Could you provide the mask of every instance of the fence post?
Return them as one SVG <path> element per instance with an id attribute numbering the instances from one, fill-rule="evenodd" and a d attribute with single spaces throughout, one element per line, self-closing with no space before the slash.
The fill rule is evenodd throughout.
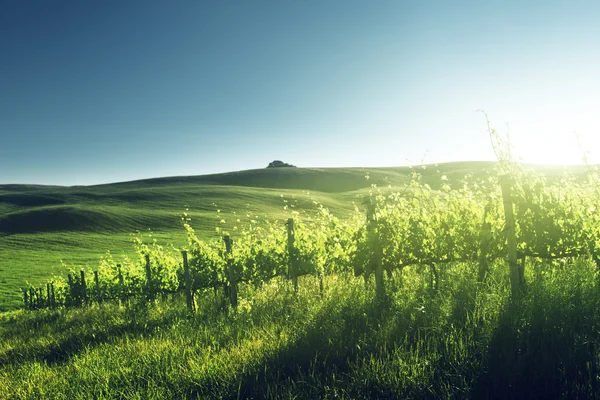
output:
<path id="1" fill-rule="evenodd" d="M 26 310 L 29 306 L 28 301 L 28 292 L 26 288 L 22 288 L 23 295 L 24 307 Z"/>
<path id="2" fill-rule="evenodd" d="M 185 290 L 187 307 L 190 312 L 194 313 L 195 311 L 194 303 L 192 293 L 192 284 L 191 275 L 188 262 L 187 251 L 183 250 L 182 252 L 184 268 Z"/>
<path id="3" fill-rule="evenodd" d="M 35 305 L 34 298 L 34 292 L 32 287 L 29 287 L 28 294 L 29 292 L 29 309 L 33 309 Z"/>
<path id="4" fill-rule="evenodd" d="M 488 273 L 489 267 L 487 256 L 488 256 L 491 232 L 491 224 L 487 220 L 487 216 L 492 204 L 488 204 L 484 210 L 483 222 L 480 230 L 479 239 L 479 252 L 478 259 L 479 263 L 478 278 L 478 283 L 483 283 L 485 280 Z"/>
<path id="5" fill-rule="evenodd" d="M 154 289 L 152 279 L 152 275 L 150 263 L 150 258 L 149 254 L 146 254 L 145 257 L 146 264 L 145 268 L 146 272 L 146 281 L 147 296 L 149 301 L 153 301 L 155 297 Z"/>
<path id="6" fill-rule="evenodd" d="M 324 289 L 324 276 L 323 278 L 324 273 L 323 271 L 319 271 L 319 276 L 318 274 L 319 282 L 319 291 L 320 295 L 323 295 Z"/>
<path id="7" fill-rule="evenodd" d="M 43 307 L 43 288 L 37 288 L 36 291 L 37 305 L 38 309 L 44 308 Z"/>
<path id="8" fill-rule="evenodd" d="M 298 282 L 297 259 L 297 252 L 294 245 L 295 239 L 294 221 L 293 218 L 289 218 L 287 222 L 288 249 L 289 260 L 288 275 L 292 280 L 294 288 L 294 292 L 298 292 Z"/>
<path id="9" fill-rule="evenodd" d="M 230 289 L 229 291 L 231 304 L 234 309 L 237 308 L 238 298 L 238 294 L 237 281 L 234 269 L 232 257 L 232 248 L 233 240 L 227 235 L 223 237 L 226 247 L 227 269 L 227 275 L 229 283 Z"/>
<path id="10" fill-rule="evenodd" d="M 371 260 L 371 268 L 374 266 L 375 279 L 376 283 L 376 296 L 382 298 L 385 294 L 385 287 L 381 244 L 375 234 L 375 206 L 370 197 L 365 199 L 367 223 L 368 236 L 371 246 L 372 253 L 374 259 Z"/>
<path id="11" fill-rule="evenodd" d="M 96 289 L 96 295 L 97 303 L 99 304 L 102 302 L 100 286 L 99 275 L 97 270 L 95 271 L 94 272 L 94 277 Z"/>
<path id="12" fill-rule="evenodd" d="M 517 255 L 517 250 L 515 228 L 515 223 L 512 199 L 512 179 L 507 175 L 502 175 L 500 179 L 506 223 L 506 230 L 508 249 L 508 258 L 510 270 L 511 292 L 513 299 L 515 300 L 520 298 L 521 284 Z"/>
<path id="13" fill-rule="evenodd" d="M 50 286 L 51 290 L 51 306 L 53 309 L 57 307 L 55 293 L 54 282 L 51 282 Z"/>
<path id="14" fill-rule="evenodd" d="M 74 283 L 72 274 L 69 273 L 68 276 L 69 294 L 66 306 L 71 306 L 75 304 L 75 296 Z"/>
<path id="15" fill-rule="evenodd" d="M 88 304 L 87 287 L 85 279 L 85 274 L 84 270 L 80 270 L 81 284 L 81 292 L 83 306 Z"/>
<path id="16" fill-rule="evenodd" d="M 438 291 L 439 287 L 439 274 L 438 269 L 435 263 L 431 263 L 430 265 L 431 275 L 431 283 L 430 287 L 435 291 Z"/>
<path id="17" fill-rule="evenodd" d="M 51 285 L 49 281 L 46 286 L 47 288 L 47 307 L 51 307 L 52 302 L 51 299 Z"/>
<path id="18" fill-rule="evenodd" d="M 127 294 L 125 284 L 124 285 L 124 280 L 121 269 L 121 264 L 117 264 L 118 275 L 119 285 L 121 289 L 121 299 L 122 305 L 125 305 L 127 298 Z"/>

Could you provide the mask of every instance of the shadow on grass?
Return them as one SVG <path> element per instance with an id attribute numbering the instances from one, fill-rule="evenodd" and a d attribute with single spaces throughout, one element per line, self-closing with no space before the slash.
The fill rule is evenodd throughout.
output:
<path id="1" fill-rule="evenodd" d="M 553 399 L 557 398 L 580 399 L 589 399 L 598 398 L 597 378 L 598 336 L 596 326 L 596 313 L 593 304 L 597 302 L 597 296 L 588 297 L 589 302 L 583 301 L 582 293 L 560 293 L 553 295 L 546 293 L 534 293 L 519 304 L 508 305 L 503 312 L 496 330 L 490 343 L 485 365 L 478 376 L 471 392 L 471 397 L 478 399 Z"/>
<path id="2" fill-rule="evenodd" d="M 193 398 L 289 398 L 463 398 L 486 399 L 592 398 L 598 394 L 596 371 L 600 293 L 583 270 L 579 276 L 558 273 L 553 277 L 531 283 L 527 296 L 518 304 L 494 301 L 505 297 L 498 288 L 477 288 L 469 278 L 437 291 L 424 285 L 411 292 L 401 290 L 380 301 L 371 298 L 355 283 L 354 290 L 343 286 L 318 301 L 316 291 L 297 298 L 290 294 L 274 300 L 272 292 L 264 292 L 262 303 L 256 306 L 257 320 L 248 322 L 215 312 L 212 303 L 205 303 L 207 313 L 200 313 L 184 324 L 192 326 L 176 335 L 188 334 L 207 326 L 221 349 L 229 349 L 231 344 L 244 346 L 244 340 L 255 340 L 252 329 L 277 326 L 272 320 L 280 321 L 286 340 L 269 342 L 274 345 L 258 356 L 256 364 L 239 367 L 233 361 L 231 369 L 186 378 L 177 392 Z M 59 365 L 91 347 L 114 342 L 125 336 L 148 336 L 187 317 L 184 304 L 158 312 L 143 302 L 126 310 L 113 306 L 58 312 L 42 312 L 0 323 L 0 335 L 17 345 L 0 353 L 0 366 L 38 361 Z M 175 384 L 167 379 L 160 381 L 161 385 Z M 290 325 L 285 325 L 290 314 Z M 262 310 L 273 308 L 271 313 Z"/>
<path id="3" fill-rule="evenodd" d="M 158 318 L 150 318 L 149 313 L 152 306 L 142 301 L 122 308 L 115 304 L 105 304 L 91 308 L 35 311 L 14 317 L 0 323 L 0 333 L 5 341 L 17 341 L 17 345 L 0 353 L 0 367 L 31 362 L 45 362 L 50 366 L 67 362 L 78 353 L 101 344 L 112 343 L 127 335 L 142 337 L 153 334 L 158 328 L 172 324 L 184 314 L 177 312 L 160 313 Z"/>
<path id="4" fill-rule="evenodd" d="M 372 300 L 357 309 L 350 304 L 341 305 L 333 301 L 325 304 L 310 323 L 308 328 L 290 344 L 268 357 L 260 368 L 249 370 L 238 379 L 235 397 L 244 398 L 267 398 L 272 385 L 277 385 L 282 381 L 298 381 L 305 374 L 311 374 L 316 380 L 325 381 L 333 375 L 343 375 L 349 373 L 352 361 L 360 355 L 375 352 L 377 343 L 368 339 L 369 335 L 377 330 L 381 321 L 389 310 L 389 298 L 379 300 Z M 311 387 L 307 381 L 302 395 L 320 399 L 324 394 L 325 387 Z"/>
<path id="5" fill-rule="evenodd" d="M 471 288 L 458 286 L 448 302 L 448 314 L 433 310 L 427 320 L 407 322 L 407 318 L 394 318 L 394 314 L 413 307 L 399 307 L 388 302 L 367 302 L 358 307 L 333 301 L 324 305 L 296 339 L 268 356 L 260 366 L 246 369 L 232 382 L 225 398 L 261 398 L 295 396 L 302 398 L 342 397 L 347 398 L 446 398 L 511 399 L 598 398 L 597 376 L 599 295 L 596 287 L 583 288 L 575 280 L 566 283 L 548 282 L 534 283 L 525 299 L 517 304 L 498 305 L 499 316 L 492 320 L 476 321 L 473 313 L 477 306 Z M 413 387 L 397 387 L 398 382 L 408 386 L 406 378 L 395 380 L 389 374 L 410 372 L 410 366 L 403 370 L 394 358 L 400 356 L 424 358 L 430 364 L 431 373 L 422 375 Z M 376 374 L 360 371 L 365 364 L 356 361 L 375 359 L 384 375 L 389 375 L 378 381 Z M 430 291 L 423 291 L 419 296 L 429 308 L 442 307 L 442 300 Z M 452 329 L 464 336 L 454 336 L 454 342 L 448 341 Z M 429 326 L 437 321 L 444 327 L 439 329 Z M 341 397 L 334 388 L 345 388 Z M 191 393 L 201 397 L 204 393 L 199 390 Z"/>

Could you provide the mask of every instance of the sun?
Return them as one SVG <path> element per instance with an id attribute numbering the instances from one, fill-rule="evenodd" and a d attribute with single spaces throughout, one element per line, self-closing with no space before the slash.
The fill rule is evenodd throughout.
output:
<path id="1" fill-rule="evenodd" d="M 555 165 L 580 165 L 586 163 L 594 164 L 600 161 L 597 156 L 600 149 L 600 122 L 567 116 L 556 116 L 548 115 L 544 118 L 534 121 L 520 122 L 510 127 L 510 137 L 513 148 L 514 156 L 521 161 L 529 163 Z"/>

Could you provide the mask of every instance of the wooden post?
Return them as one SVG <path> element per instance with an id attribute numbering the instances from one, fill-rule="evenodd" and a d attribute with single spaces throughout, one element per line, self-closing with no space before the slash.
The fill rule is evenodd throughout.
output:
<path id="1" fill-rule="evenodd" d="M 503 202 L 506 224 L 506 231 L 508 247 L 508 258 L 510 270 L 511 292 L 513 299 L 516 300 L 520 298 L 521 285 L 519 269 L 517 257 L 517 250 L 515 228 L 515 224 L 511 190 L 512 192 L 512 180 L 509 176 L 505 175 L 500 177 L 500 181 L 502 190 Z"/>
<path id="2" fill-rule="evenodd" d="M 50 286 L 51 290 L 51 304 L 52 308 L 56 308 L 57 304 L 56 303 L 55 290 L 54 286 L 54 282 L 51 282 Z"/>
<path id="3" fill-rule="evenodd" d="M 102 302 L 100 286 L 99 275 L 97 270 L 95 271 L 94 272 L 94 278 L 96 290 L 96 299 L 98 304 L 100 304 Z"/>
<path id="4" fill-rule="evenodd" d="M 146 254 L 145 257 L 146 264 L 145 268 L 146 272 L 146 281 L 147 296 L 149 301 L 153 301 L 155 297 L 154 289 L 152 279 L 152 275 L 150 263 L 150 258 L 149 254 Z"/>
<path id="5" fill-rule="evenodd" d="M 192 293 L 192 284 L 191 275 L 188 262 L 187 251 L 182 251 L 184 268 L 185 290 L 187 306 L 190 312 L 194 313 L 195 311 L 194 303 Z"/>
<path id="6" fill-rule="evenodd" d="M 29 307 L 28 300 L 28 292 L 26 288 L 22 288 L 23 295 L 24 307 L 26 309 L 30 308 Z"/>
<path id="7" fill-rule="evenodd" d="M 371 200 L 369 196 L 365 196 L 363 203 L 366 207 L 366 222 L 367 240 L 369 240 L 371 235 L 371 223 L 373 219 L 374 213 L 374 208 L 372 204 Z M 372 258 L 369 258 L 366 265 L 363 266 L 363 276 L 366 290 L 368 287 L 368 280 L 370 275 L 374 269 L 374 263 Z"/>
<path id="8" fill-rule="evenodd" d="M 121 301 L 124 306 L 125 304 L 127 299 L 127 295 L 126 288 L 124 282 L 124 280 L 121 269 L 121 264 L 117 264 L 118 274 L 119 285 L 121 289 Z"/>
<path id="9" fill-rule="evenodd" d="M 82 302 L 83 306 L 88 304 L 87 287 L 85 278 L 85 274 L 84 270 L 80 270 L 81 284 L 81 290 Z"/>
<path id="10" fill-rule="evenodd" d="M 518 266 L 519 279 L 519 283 L 521 291 L 525 290 L 525 279 L 524 272 L 526 264 L 527 257 L 524 255 L 519 259 L 517 266 Z"/>
<path id="11" fill-rule="evenodd" d="M 287 222 L 288 248 L 289 262 L 288 271 L 288 275 L 292 280 L 294 288 L 294 292 L 298 292 L 298 282 L 297 259 L 297 252 L 294 245 L 295 239 L 294 222 L 293 218 L 289 218 Z"/>
<path id="12" fill-rule="evenodd" d="M 380 241 L 375 236 L 375 205 L 371 200 L 369 196 L 365 198 L 366 207 L 367 227 L 369 240 L 371 243 L 373 259 L 371 261 L 371 269 L 374 265 L 374 269 L 376 284 L 376 293 L 377 297 L 382 298 L 385 294 L 385 287 L 383 266 L 382 255 L 383 257 Z"/>
<path id="13" fill-rule="evenodd" d="M 228 271 L 227 272 L 230 289 L 229 291 L 231 304 L 234 309 L 237 308 L 238 298 L 237 278 L 235 274 L 232 257 L 232 246 L 233 242 L 229 235 L 223 237 L 226 247 L 227 267 Z"/>
<path id="14" fill-rule="evenodd" d="M 35 291 L 33 287 L 30 287 L 29 290 L 30 308 L 30 309 L 34 309 L 36 305 L 35 300 Z"/>
<path id="15" fill-rule="evenodd" d="M 67 306 L 71 306 L 75 304 L 75 296 L 74 283 L 72 274 L 68 274 L 69 295 L 69 297 L 68 295 Z"/>
<path id="16" fill-rule="evenodd" d="M 47 288 L 47 302 L 46 306 L 49 307 L 51 307 L 52 302 L 51 295 L 51 285 L 49 281 L 46 286 Z"/>
<path id="17" fill-rule="evenodd" d="M 479 283 L 483 283 L 488 275 L 489 265 L 487 257 L 489 250 L 490 239 L 491 233 L 491 224 L 487 222 L 487 217 L 491 204 L 488 204 L 484 211 L 484 215 L 479 237 L 479 250 L 478 261 L 479 263 L 478 280 Z"/>
<path id="18" fill-rule="evenodd" d="M 380 251 L 378 251 L 376 255 L 375 254 L 376 260 L 375 272 L 376 284 L 376 292 L 377 296 L 381 298 L 385 295 L 385 289 L 384 276 L 382 262 L 382 256 Z M 378 243 L 375 249 L 380 250 L 380 246 Z"/>
<path id="19" fill-rule="evenodd" d="M 319 287 L 320 295 L 323 295 L 324 289 L 324 282 L 323 271 L 320 271 L 319 274 Z"/>
<path id="20" fill-rule="evenodd" d="M 431 263 L 430 265 L 431 273 L 431 287 L 434 291 L 438 291 L 439 287 L 439 273 L 437 267 L 435 263 Z"/>

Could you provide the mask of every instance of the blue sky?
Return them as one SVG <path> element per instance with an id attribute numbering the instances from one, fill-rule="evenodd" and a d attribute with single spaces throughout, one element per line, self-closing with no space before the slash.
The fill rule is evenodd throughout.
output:
<path id="1" fill-rule="evenodd" d="M 577 163 L 583 158 L 576 139 L 578 135 L 596 163 L 595 151 L 600 145 L 600 51 L 600 7 L 591 2 L 391 1 L 174 1 L 0 0 L 0 183 L 91 184 L 172 175 L 191 175 L 264 167 L 275 158 L 304 167 L 387 166 L 462 160 L 491 160 L 494 156 L 480 109 L 487 111 L 494 127 L 505 132 L 507 123 L 518 155 L 528 162 Z"/>

